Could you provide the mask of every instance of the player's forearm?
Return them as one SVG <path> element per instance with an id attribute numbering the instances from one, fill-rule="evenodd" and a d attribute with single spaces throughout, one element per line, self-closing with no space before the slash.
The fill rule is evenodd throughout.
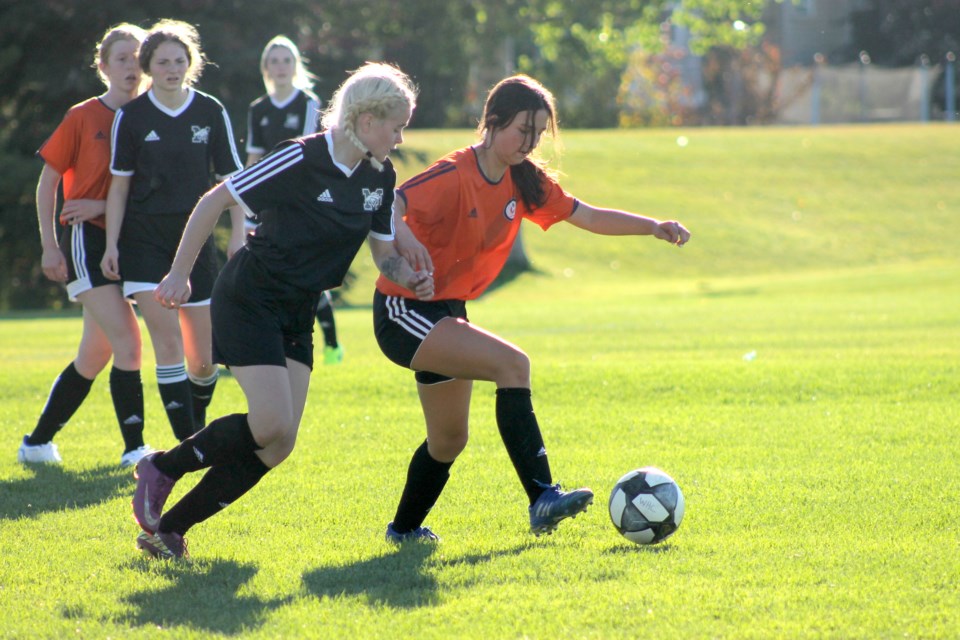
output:
<path id="1" fill-rule="evenodd" d="M 58 242 L 56 236 L 55 216 L 57 199 L 57 190 L 60 180 L 60 175 L 46 165 L 44 165 L 36 190 L 36 204 L 41 244 L 44 249 L 53 249 L 58 248 Z"/>
<path id="2" fill-rule="evenodd" d="M 211 235 L 222 212 L 227 208 L 231 208 L 231 219 L 233 223 L 234 209 L 239 209 L 226 187 L 222 183 L 202 196 L 191 214 L 185 228 L 175 257 L 169 272 L 184 275 L 189 274 L 200 251 L 207 239 Z"/>
<path id="3" fill-rule="evenodd" d="M 130 183 L 130 176 L 112 176 L 107 198 L 105 215 L 106 229 L 106 241 L 108 246 L 116 246 L 124 218 Z"/>
<path id="4" fill-rule="evenodd" d="M 569 220 L 574 225 L 599 235 L 650 235 L 654 233 L 660 221 L 652 218 L 619 210 L 595 208 L 582 202 L 580 206 Z"/>
<path id="5" fill-rule="evenodd" d="M 371 238 L 369 242 L 374 261 L 380 273 L 393 282 L 405 287 L 413 279 L 415 272 L 407 260 L 398 253 L 392 242 L 385 242 Z"/>

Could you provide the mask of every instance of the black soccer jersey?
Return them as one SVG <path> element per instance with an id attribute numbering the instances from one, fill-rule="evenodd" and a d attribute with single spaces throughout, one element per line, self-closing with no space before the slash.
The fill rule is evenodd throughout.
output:
<path id="1" fill-rule="evenodd" d="M 248 131 L 246 147 L 247 153 L 263 154 L 273 149 L 279 142 L 296 137 L 309 135 L 316 132 L 318 124 L 320 101 L 312 92 L 298 89 L 281 104 L 268 95 L 262 96 L 250 104 L 248 111 Z"/>
<path id="2" fill-rule="evenodd" d="M 257 215 L 262 222 L 254 235 L 248 238 L 246 247 L 277 280 L 306 291 L 317 292 L 339 286 L 367 235 L 390 242 L 394 236 L 392 210 L 396 177 L 392 164 L 387 159 L 383 172 L 377 171 L 366 161 L 351 169 L 336 162 L 332 156 L 333 141 L 329 133 L 318 134 L 284 142 L 262 160 L 228 179 L 225 184 L 237 201 L 250 213 Z"/>
<path id="3" fill-rule="evenodd" d="M 152 90 L 136 98 L 118 110 L 113 123 L 111 174 L 132 177 L 126 212 L 137 214 L 165 214 L 190 212 L 200 198 L 214 183 L 211 169 L 220 178 L 233 174 L 242 168 L 235 145 L 229 118 L 222 104 L 213 97 L 190 88 L 188 98 L 178 110 L 172 111 L 158 102 Z"/>

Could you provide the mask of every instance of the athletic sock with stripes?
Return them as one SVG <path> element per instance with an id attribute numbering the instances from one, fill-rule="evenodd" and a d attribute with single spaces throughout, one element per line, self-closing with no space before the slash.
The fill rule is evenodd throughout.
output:
<path id="1" fill-rule="evenodd" d="M 161 398 L 174 434 L 178 440 L 182 441 L 194 434 L 196 430 L 193 416 L 192 397 L 190 385 L 183 363 L 175 365 L 157 365 L 156 370 L 159 389 Z"/>
<path id="2" fill-rule="evenodd" d="M 110 371 L 109 382 L 111 395 L 115 412 L 124 442 L 124 453 L 129 452 L 144 445 L 143 435 L 144 425 L 144 402 L 142 382 L 139 370 L 126 371 L 113 366 Z"/>
<path id="3" fill-rule="evenodd" d="M 84 401 L 90 391 L 93 381 L 81 376 L 72 361 L 61 373 L 54 382 L 46 403 L 33 432 L 27 439 L 27 445 L 36 445 L 45 444 L 51 441 L 56 433 L 67 423 Z"/>
<path id="4" fill-rule="evenodd" d="M 225 508 L 238 499 L 256 485 L 270 470 L 252 450 L 238 460 L 211 467 L 197 485 L 172 507 L 164 513 L 158 526 L 158 530 L 166 533 L 174 532 L 184 535 L 193 525 L 202 522 Z"/>
<path id="5" fill-rule="evenodd" d="M 203 428 L 206 424 L 206 411 L 211 402 L 218 379 L 219 375 L 219 370 L 217 367 L 212 375 L 206 378 L 199 378 L 187 373 L 190 383 L 193 405 L 193 413 L 195 426 L 198 430 Z"/>
<path id="6" fill-rule="evenodd" d="M 394 519 L 393 529 L 398 533 L 406 533 L 420 527 L 435 504 L 449 478 L 449 470 L 454 462 L 439 462 L 431 457 L 425 440 L 413 455 L 408 470 L 407 480 Z"/>
<path id="7" fill-rule="evenodd" d="M 185 474 L 205 468 L 231 463 L 246 458 L 248 454 L 261 448 L 256 442 L 250 429 L 246 414 L 231 414 L 217 419 L 201 430 L 175 447 L 155 458 L 154 463 L 159 471 L 177 481 Z"/>
<path id="8" fill-rule="evenodd" d="M 499 388 L 496 392 L 496 418 L 500 434 L 513 464 L 532 505 L 544 490 L 543 485 L 552 485 L 552 476 L 541 432 L 533 409 L 530 389 L 522 388 Z"/>

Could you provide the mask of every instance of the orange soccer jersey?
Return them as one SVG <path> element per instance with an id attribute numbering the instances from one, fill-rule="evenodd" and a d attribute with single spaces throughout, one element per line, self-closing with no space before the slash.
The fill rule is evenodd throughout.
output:
<path id="1" fill-rule="evenodd" d="M 419 241 L 427 248 L 434 263 L 435 300 L 471 300 L 480 296 L 498 275 L 507 259 L 523 218 L 528 218 L 545 230 L 572 215 L 578 204 L 577 200 L 567 193 L 552 179 L 547 179 L 546 199 L 544 205 L 531 211 L 519 199 L 509 169 L 497 183 L 490 182 L 480 170 L 475 150 L 470 146 L 444 157 L 420 174 L 406 181 L 398 190 L 406 205 L 405 221 Z M 375 286 L 386 295 L 413 297 L 413 293 L 381 276 Z"/>
<path id="2" fill-rule="evenodd" d="M 110 180 L 110 133 L 115 113 L 98 98 L 91 98 L 72 107 L 54 132 L 41 147 L 38 152 L 43 161 L 62 176 L 63 193 L 66 200 L 77 199 L 106 200 Z M 106 227 L 102 216 L 89 222 L 101 227 Z"/>

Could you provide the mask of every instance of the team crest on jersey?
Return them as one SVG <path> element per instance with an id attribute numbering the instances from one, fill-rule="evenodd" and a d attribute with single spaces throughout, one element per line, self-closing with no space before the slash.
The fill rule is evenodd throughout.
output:
<path id="1" fill-rule="evenodd" d="M 516 199 L 512 198 L 506 205 L 503 210 L 503 214 L 507 220 L 512 221 L 515 219 L 516 215 L 517 204 Z"/>
<path id="2" fill-rule="evenodd" d="M 284 126 L 285 128 L 295 130 L 300 130 L 300 121 L 299 114 L 291 113 L 286 115 Z"/>
<path id="3" fill-rule="evenodd" d="M 378 188 L 374 191 L 364 188 L 362 192 L 364 199 L 364 211 L 376 211 L 381 207 L 383 200 L 383 188 Z"/>
<path id="4" fill-rule="evenodd" d="M 210 126 L 202 127 L 195 125 L 191 127 L 193 134 L 192 143 L 199 144 L 207 144 L 209 141 Z"/>

